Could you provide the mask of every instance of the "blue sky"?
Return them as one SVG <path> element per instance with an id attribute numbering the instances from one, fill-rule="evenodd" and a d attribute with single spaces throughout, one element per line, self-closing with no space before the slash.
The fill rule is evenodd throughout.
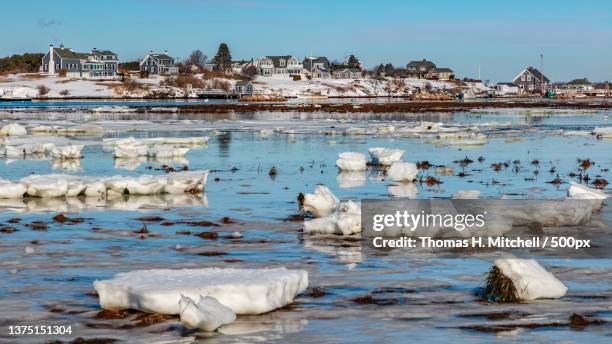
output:
<path id="1" fill-rule="evenodd" d="M 368 1 L 318 0 L 302 1 L 216 0 L 105 0 L 100 2 L 63 0 L 47 1 L 3 1 L 0 17 L 0 56 L 46 50 L 49 44 L 63 44 L 78 51 L 87 51 L 94 47 L 114 50 L 123 61 L 137 59 L 150 50 L 167 50 L 175 57 L 184 58 L 197 47 L 213 57 L 219 42 L 228 42 L 234 59 L 249 59 L 264 55 L 292 54 L 302 57 L 311 53 L 341 60 L 350 53 L 357 55 L 368 68 L 385 61 L 401 67 L 411 60 L 426 58 L 433 60 L 438 66 L 452 68 L 460 76 L 476 77 L 479 64 L 482 78 L 494 81 L 509 81 L 527 65 L 540 66 L 539 55 L 544 54 L 545 72 L 554 82 L 584 77 L 594 80 L 612 80 L 612 0 L 557 1 L 539 0 L 486 1 L 476 0 L 402 1 L 386 0 Z"/>

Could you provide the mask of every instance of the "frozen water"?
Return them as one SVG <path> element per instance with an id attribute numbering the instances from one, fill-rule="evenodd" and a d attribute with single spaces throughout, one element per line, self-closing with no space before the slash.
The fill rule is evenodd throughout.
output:
<path id="1" fill-rule="evenodd" d="M 301 270 L 290 270 L 283 268 L 259 269 L 205 268 L 203 269 L 179 269 L 139 270 L 117 274 L 112 279 L 95 281 L 94 286 L 99 295 L 101 307 L 105 309 L 131 309 L 166 314 L 180 314 L 179 301 L 183 295 L 195 300 L 201 296 L 209 296 L 214 298 L 237 314 L 259 314 L 268 312 L 291 303 L 296 296 L 308 287 L 308 272 Z"/>
<path id="2" fill-rule="evenodd" d="M 311 234 L 328 234 L 349 235 L 361 232 L 361 209 L 359 204 L 349 200 L 341 203 L 337 211 L 328 216 L 317 218 L 304 222 L 304 232 Z"/>
<path id="3" fill-rule="evenodd" d="M 403 150 L 378 147 L 370 148 L 369 151 L 371 158 L 371 163 L 375 165 L 383 165 L 388 166 L 395 162 L 401 161 L 404 155 L 405 151 Z"/>
<path id="4" fill-rule="evenodd" d="M 339 158 L 336 162 L 336 166 L 342 171 L 361 171 L 366 170 L 367 166 L 366 165 L 366 159 L 365 155 L 360 153 L 354 152 L 343 152 L 339 154 Z"/>
<path id="5" fill-rule="evenodd" d="M 181 296 L 179 303 L 180 318 L 182 323 L 189 327 L 201 329 L 210 332 L 214 331 L 221 326 L 233 322 L 236 318 L 236 316 L 232 310 L 222 304 L 214 298 L 209 296 L 201 297 L 197 303 L 189 297 Z"/>
<path id="6" fill-rule="evenodd" d="M 334 195 L 328 187 L 323 185 L 317 185 L 313 193 L 308 193 L 304 195 L 303 203 L 302 207 L 304 211 L 311 213 L 315 217 L 324 217 L 328 216 L 334 212 L 338 206 L 339 202 L 338 198 Z"/>
<path id="7" fill-rule="evenodd" d="M 387 174 L 392 181 L 397 182 L 410 182 L 415 180 L 417 175 L 418 171 L 416 164 L 409 162 L 393 162 L 387 172 Z"/>
<path id="8" fill-rule="evenodd" d="M 4 126 L 0 128 L 0 136 L 23 136 L 27 135 L 27 133 L 26 128 L 21 125 L 17 123 L 12 123 L 10 124 L 4 125 Z"/>
<path id="9" fill-rule="evenodd" d="M 554 276 L 545 269 L 534 259 L 512 259 L 499 259 L 495 261 L 495 265 L 501 270 L 502 274 L 511 279 L 517 291 L 517 299 L 528 301 L 543 298 L 559 298 L 564 296 L 567 291 L 567 287 Z"/>

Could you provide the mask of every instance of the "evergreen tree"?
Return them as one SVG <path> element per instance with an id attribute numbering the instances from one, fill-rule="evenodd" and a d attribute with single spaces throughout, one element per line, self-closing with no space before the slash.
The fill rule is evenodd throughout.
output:
<path id="1" fill-rule="evenodd" d="M 384 71 L 386 75 L 393 75 L 395 70 L 392 64 L 391 63 L 387 63 L 384 67 Z"/>
<path id="2" fill-rule="evenodd" d="M 377 75 L 382 75 L 385 71 L 385 66 L 384 68 L 383 64 L 381 64 L 376 68 L 375 73 Z"/>
<path id="3" fill-rule="evenodd" d="M 352 54 L 351 54 L 348 59 L 346 65 L 347 63 L 347 67 L 352 68 L 360 68 L 361 66 L 359 60 Z"/>
<path id="4" fill-rule="evenodd" d="M 218 65 L 220 70 L 224 71 L 228 71 L 231 67 L 231 63 L 232 59 L 228 45 L 225 43 L 221 43 L 219 46 L 217 53 L 213 60 L 214 63 Z"/>

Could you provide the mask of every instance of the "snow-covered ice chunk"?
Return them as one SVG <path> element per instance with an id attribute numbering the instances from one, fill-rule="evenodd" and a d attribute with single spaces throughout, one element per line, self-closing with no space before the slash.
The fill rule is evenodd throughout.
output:
<path id="1" fill-rule="evenodd" d="M 303 200 L 302 209 L 310 213 L 315 217 L 325 217 L 330 215 L 335 211 L 339 204 L 339 199 L 333 194 L 329 188 L 323 185 L 317 185 L 313 193 L 311 194 L 305 194 Z"/>
<path id="2" fill-rule="evenodd" d="M 27 194 L 32 197 L 40 197 L 45 198 L 66 196 L 68 189 L 68 181 L 66 177 L 57 177 L 60 175 L 31 175 L 21 180 L 21 182 L 25 184 L 27 189 Z"/>
<path id="3" fill-rule="evenodd" d="M 596 127 L 593 131 L 592 133 L 597 136 L 599 137 L 612 138 L 612 127 Z"/>
<path id="4" fill-rule="evenodd" d="M 26 128 L 21 125 L 17 123 L 10 123 L 0 128 L 0 136 L 23 136 L 27 135 L 27 131 Z"/>
<path id="5" fill-rule="evenodd" d="M 336 162 L 337 167 L 342 171 L 361 171 L 366 170 L 367 166 L 366 165 L 366 159 L 365 155 L 360 153 L 354 152 L 343 152 L 339 154 L 339 158 Z"/>
<path id="6" fill-rule="evenodd" d="M 533 259 L 499 259 L 495 261 L 495 266 L 500 269 L 501 273 L 512 281 L 517 293 L 516 297 L 521 300 L 534 300 L 540 298 L 559 298 L 564 296 L 567 291 L 567 287 L 554 276 L 541 266 L 538 262 Z"/>
<path id="7" fill-rule="evenodd" d="M 196 193 L 203 192 L 205 188 L 209 171 L 205 170 L 206 171 L 194 171 L 174 172 L 166 174 L 166 184 L 164 187 L 164 192 L 169 194 L 192 193 Z"/>
<path id="8" fill-rule="evenodd" d="M 365 128 L 357 127 L 350 127 L 345 130 L 345 134 L 348 135 L 365 135 L 367 134 L 367 130 Z"/>
<path id="9" fill-rule="evenodd" d="M 161 145 L 157 145 L 150 148 L 147 153 L 148 157 L 163 158 L 167 158 L 182 157 L 186 155 L 190 148 L 177 148 L 170 146 Z"/>
<path id="10" fill-rule="evenodd" d="M 83 147 L 82 145 L 70 145 L 68 146 L 60 147 L 56 147 L 51 150 L 51 156 L 55 159 L 61 160 L 76 159 L 81 159 L 81 151 Z"/>
<path id="11" fill-rule="evenodd" d="M 147 156 L 148 152 L 148 147 L 144 145 L 128 145 L 118 145 L 114 147 L 114 158 L 135 158 L 143 156 Z"/>
<path id="12" fill-rule="evenodd" d="M 222 304 L 216 299 L 209 296 L 201 297 L 199 302 L 195 303 L 191 298 L 182 295 L 179 303 L 180 319 L 183 324 L 191 328 L 195 328 L 210 332 L 214 331 L 221 326 L 233 322 L 236 318 L 236 316 L 232 310 Z"/>
<path id="13" fill-rule="evenodd" d="M 453 192 L 452 198 L 455 199 L 478 199 L 480 196 L 480 190 L 460 190 L 454 193 Z"/>
<path id="14" fill-rule="evenodd" d="M 414 181 L 418 172 L 416 164 L 409 162 L 393 162 L 387 172 L 387 174 L 392 181 L 399 182 L 407 182 Z"/>
<path id="15" fill-rule="evenodd" d="M 311 234 L 317 233 L 322 234 L 328 234 L 349 235 L 361 232 L 361 208 L 359 204 L 349 200 L 350 201 L 343 201 L 337 211 L 330 215 L 325 217 L 317 218 L 304 222 L 304 232 Z"/>
<path id="16" fill-rule="evenodd" d="M 167 183 L 165 176 L 158 176 L 144 175 L 137 178 L 128 178 L 128 182 L 126 188 L 128 194 L 133 195 L 149 195 L 162 193 Z"/>
<path id="17" fill-rule="evenodd" d="M 567 194 L 570 199 L 576 199 L 591 200 L 594 210 L 599 210 L 602 206 L 605 199 L 609 197 L 607 194 L 600 190 L 591 188 L 574 182 L 570 181 L 570 185 L 567 191 Z"/>
<path id="18" fill-rule="evenodd" d="M 404 155 L 405 151 L 403 150 L 378 147 L 368 149 L 371 157 L 371 163 L 375 165 L 383 165 L 388 166 L 392 164 L 393 162 L 397 162 L 401 161 Z"/>
<path id="19" fill-rule="evenodd" d="M 209 296 L 214 298 L 237 314 L 258 314 L 268 312 L 291 303 L 296 295 L 306 290 L 308 283 L 308 273 L 303 270 L 290 270 L 283 268 L 257 269 L 205 268 L 203 269 L 169 269 L 139 270 L 117 274 L 110 280 L 94 281 L 94 288 L 98 292 L 101 308 L 110 310 L 131 309 L 164 314 L 180 314 L 179 302 L 182 295 L 194 299 L 204 296 Z"/>
<path id="20" fill-rule="evenodd" d="M 26 187 L 23 183 L 19 182 L 12 182 L 4 179 L 0 179 L 0 199 L 18 199 L 23 197 L 26 192 Z"/>

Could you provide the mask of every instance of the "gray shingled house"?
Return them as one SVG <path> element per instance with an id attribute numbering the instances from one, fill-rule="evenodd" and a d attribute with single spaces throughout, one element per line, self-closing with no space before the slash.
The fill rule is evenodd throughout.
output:
<path id="1" fill-rule="evenodd" d="M 309 75 L 313 78 L 330 78 L 330 64 L 329 60 L 325 57 L 306 57 L 303 61 L 304 72 Z"/>
<path id="2" fill-rule="evenodd" d="M 178 74 L 178 68 L 175 64 L 175 59 L 168 55 L 168 51 L 164 51 L 164 53 L 154 53 L 151 51 L 140 61 L 140 72 L 147 72 L 151 75 L 159 75 L 174 74 Z"/>
<path id="3" fill-rule="evenodd" d="M 257 74 L 261 76 L 286 76 L 301 75 L 303 71 L 303 66 L 301 61 L 290 55 L 285 55 L 283 56 L 264 56 L 257 59 L 254 64 L 257 69 Z"/>
<path id="4" fill-rule="evenodd" d="M 436 65 L 432 62 L 424 59 L 420 61 L 411 61 L 406 65 L 407 77 L 410 78 L 424 79 L 427 78 L 427 73 L 436 68 Z"/>
<path id="5" fill-rule="evenodd" d="M 514 78 L 512 82 L 518 86 L 521 92 L 532 93 L 537 93 L 542 91 L 542 85 L 546 89 L 551 81 L 539 71 L 535 68 L 529 66 L 520 73 Z"/>
<path id="6" fill-rule="evenodd" d="M 64 74 L 68 77 L 73 78 L 98 79 L 113 79 L 117 77 L 118 63 L 118 55 L 109 50 L 99 50 L 95 48 L 88 53 L 83 53 L 75 52 L 69 48 L 65 48 L 62 44 L 58 49 L 50 44 L 49 50 L 42 59 L 41 71 L 50 75 Z"/>

